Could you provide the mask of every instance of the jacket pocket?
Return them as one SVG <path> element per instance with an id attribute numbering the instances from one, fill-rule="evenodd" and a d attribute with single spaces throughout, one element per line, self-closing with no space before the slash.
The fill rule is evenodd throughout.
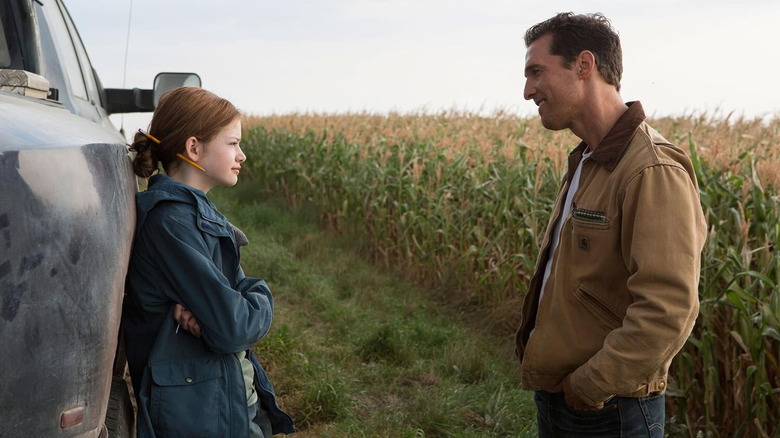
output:
<path id="1" fill-rule="evenodd" d="M 216 237 L 230 237 L 230 232 L 228 227 L 229 223 L 218 218 L 210 217 L 201 212 L 200 212 L 197 223 L 200 230 L 205 233 L 209 234 Z"/>
<path id="2" fill-rule="evenodd" d="M 575 297 L 579 303 L 593 315 L 601 324 L 606 330 L 610 331 L 622 325 L 623 317 L 619 316 L 615 311 L 602 301 L 594 294 L 580 287 L 579 287 L 575 293 Z"/>
<path id="3" fill-rule="evenodd" d="M 221 400 L 222 386 L 222 364 L 219 359 L 209 358 L 200 358 L 171 362 L 150 364 L 152 380 L 150 414 L 155 430 L 167 437 L 214 437 L 219 435 L 219 426 L 220 408 L 227 400 Z"/>
<path id="4" fill-rule="evenodd" d="M 580 208 L 575 205 L 572 210 L 571 217 L 574 223 L 578 226 L 583 228 L 598 229 L 609 229 L 611 226 L 608 216 L 605 212 Z"/>

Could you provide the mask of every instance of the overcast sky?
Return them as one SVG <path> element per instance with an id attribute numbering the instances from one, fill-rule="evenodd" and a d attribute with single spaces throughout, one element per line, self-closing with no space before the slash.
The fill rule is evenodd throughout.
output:
<path id="1" fill-rule="evenodd" d="M 151 88 L 155 73 L 166 71 L 196 72 L 201 76 L 204 87 L 230 100 L 245 113 L 259 115 L 309 111 L 324 112 L 436 111 L 453 108 L 488 112 L 498 107 L 522 115 L 536 114 L 534 105 L 522 99 L 525 29 L 561 11 L 602 12 L 612 21 L 621 36 L 624 54 L 623 99 L 641 101 L 649 115 L 722 114 L 734 113 L 748 117 L 780 116 L 780 87 L 777 83 L 780 61 L 778 53 L 780 2 L 772 0 L 598 0 L 594 1 L 446 0 L 235 0 L 223 3 L 212 0 L 131 0 L 119 0 L 65 0 L 104 87 Z M 125 129 L 133 130 L 149 120 L 125 117 Z M 130 26 L 126 73 L 124 69 L 129 20 Z"/>

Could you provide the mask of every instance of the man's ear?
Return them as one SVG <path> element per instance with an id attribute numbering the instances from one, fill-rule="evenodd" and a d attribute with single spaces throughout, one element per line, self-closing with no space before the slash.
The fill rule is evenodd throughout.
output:
<path id="1" fill-rule="evenodd" d="M 203 146 L 201 142 L 199 142 L 197 138 L 191 135 L 185 142 L 185 150 L 184 152 L 187 157 L 193 161 L 197 162 L 202 155 L 203 151 Z"/>
<path id="2" fill-rule="evenodd" d="M 575 61 L 575 68 L 579 77 L 583 79 L 587 78 L 594 73 L 597 69 L 596 61 L 595 56 L 590 50 L 584 50 L 580 52 Z"/>

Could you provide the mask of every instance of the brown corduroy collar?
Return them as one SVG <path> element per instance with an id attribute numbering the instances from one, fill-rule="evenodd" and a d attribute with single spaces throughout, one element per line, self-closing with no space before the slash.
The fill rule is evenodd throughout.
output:
<path id="1" fill-rule="evenodd" d="M 617 164 L 625 149 L 628 145 L 638 127 L 646 118 L 641 103 L 637 101 L 625 103 L 629 107 L 619 118 L 615 124 L 605 137 L 594 150 L 590 158 L 598 162 L 608 170 L 613 170 Z M 577 154 L 579 157 L 588 145 L 582 141 L 572 152 L 572 155 Z"/>

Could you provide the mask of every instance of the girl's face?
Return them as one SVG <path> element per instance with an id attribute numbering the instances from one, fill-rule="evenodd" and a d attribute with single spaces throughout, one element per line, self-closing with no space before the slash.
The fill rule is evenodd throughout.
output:
<path id="1" fill-rule="evenodd" d="M 217 186 L 232 186 L 237 183 L 241 165 L 247 158 L 239 146 L 241 138 L 241 119 L 237 118 L 218 132 L 210 141 L 203 143 L 203 155 L 197 163 L 205 169 L 205 176 L 208 181 L 204 181 L 209 188 Z"/>

